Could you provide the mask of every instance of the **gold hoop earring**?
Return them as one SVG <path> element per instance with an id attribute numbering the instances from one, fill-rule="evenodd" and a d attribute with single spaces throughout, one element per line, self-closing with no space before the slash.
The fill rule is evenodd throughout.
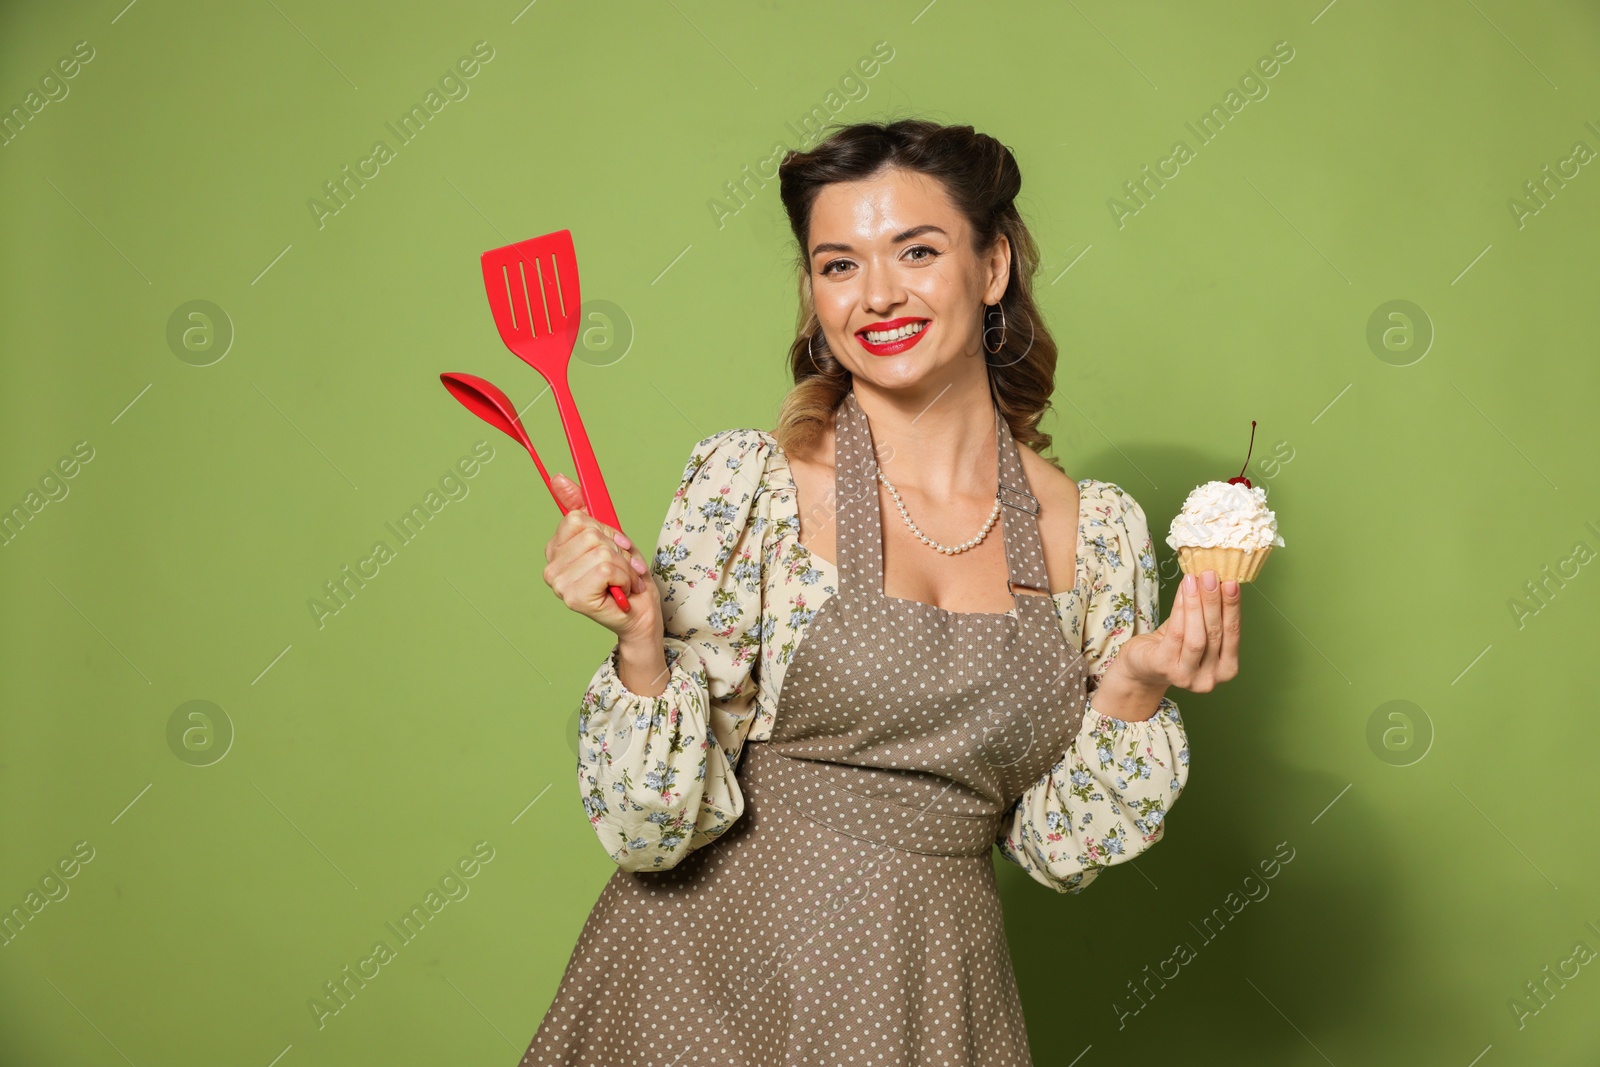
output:
<path id="1" fill-rule="evenodd" d="M 812 360 L 813 364 L 820 366 L 818 354 L 816 352 L 814 343 L 817 337 L 823 336 L 823 331 L 819 328 L 808 340 L 808 352 Z M 831 349 L 828 349 L 827 356 L 832 356 Z M 824 348 L 827 349 L 827 344 L 824 336 Z"/>
<path id="2" fill-rule="evenodd" d="M 1004 348 L 1006 340 L 1006 323 L 1003 305 L 997 304 L 985 309 L 983 337 L 983 343 L 986 351 L 990 354 L 997 354 Z M 1000 333 L 1000 339 L 997 345 L 991 348 L 988 339 L 990 332 L 997 328 L 989 325 L 989 311 L 993 309 L 998 309 L 1000 313 L 1000 324 L 998 328 Z"/>

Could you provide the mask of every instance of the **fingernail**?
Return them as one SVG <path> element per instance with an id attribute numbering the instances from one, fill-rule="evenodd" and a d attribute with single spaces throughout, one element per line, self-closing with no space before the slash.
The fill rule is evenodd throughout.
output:
<path id="1" fill-rule="evenodd" d="M 643 560 L 634 557 L 631 561 L 633 569 L 642 576 L 647 573 L 647 567 Z"/>
<path id="2" fill-rule="evenodd" d="M 1202 574 L 1202 579 L 1204 586 L 1207 591 L 1215 590 L 1217 587 L 1217 578 L 1215 572 L 1211 570 L 1207 570 Z"/>
<path id="3" fill-rule="evenodd" d="M 1184 582 L 1184 588 L 1187 593 L 1196 593 L 1198 588 L 1195 576 L 1191 574 L 1185 577 Z"/>
<path id="4" fill-rule="evenodd" d="M 570 480 L 562 473 L 559 472 L 553 475 L 552 481 L 560 482 L 566 484 L 570 484 Z"/>
<path id="5" fill-rule="evenodd" d="M 617 542 L 624 548 L 631 549 L 634 547 L 630 539 L 618 531 L 616 538 Z"/>
<path id="6" fill-rule="evenodd" d="M 1235 580 L 1227 580 L 1223 586 L 1224 591 L 1229 597 L 1237 596 L 1239 592 L 1239 583 Z"/>

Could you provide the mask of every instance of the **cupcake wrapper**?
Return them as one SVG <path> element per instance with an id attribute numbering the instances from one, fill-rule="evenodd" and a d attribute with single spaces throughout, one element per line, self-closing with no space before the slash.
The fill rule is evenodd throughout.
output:
<path id="1" fill-rule="evenodd" d="M 1195 547 L 1190 546 L 1180 547 L 1177 551 L 1180 566 L 1184 573 L 1198 575 L 1206 570 L 1214 570 L 1219 582 L 1231 579 L 1243 582 L 1253 581 L 1261 570 L 1266 558 L 1275 546 L 1270 545 L 1253 551 L 1239 548 Z"/>

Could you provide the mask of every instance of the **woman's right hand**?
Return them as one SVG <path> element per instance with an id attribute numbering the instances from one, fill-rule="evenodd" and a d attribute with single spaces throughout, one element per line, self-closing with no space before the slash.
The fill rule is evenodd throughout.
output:
<path id="1" fill-rule="evenodd" d="M 594 519 L 585 509 L 581 487 L 562 473 L 551 477 L 556 493 L 567 508 L 545 550 L 547 562 L 542 578 L 568 608 L 588 617 L 616 633 L 622 644 L 661 642 L 663 630 L 660 594 L 647 563 L 627 535 Z M 608 592 L 612 584 L 624 589 L 631 607 L 624 613 Z"/>

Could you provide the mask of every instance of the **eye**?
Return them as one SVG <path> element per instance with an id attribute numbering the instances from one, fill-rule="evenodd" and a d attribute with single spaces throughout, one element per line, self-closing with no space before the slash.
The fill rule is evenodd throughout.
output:
<path id="1" fill-rule="evenodd" d="M 915 245 L 908 248 L 903 255 L 910 256 L 913 263 L 926 263 L 943 254 L 937 250 L 928 245 Z M 836 259 L 828 262 L 819 270 L 819 274 L 825 276 L 846 270 L 854 265 L 849 259 Z M 842 269 L 838 271 L 834 270 L 835 266 Z"/>

